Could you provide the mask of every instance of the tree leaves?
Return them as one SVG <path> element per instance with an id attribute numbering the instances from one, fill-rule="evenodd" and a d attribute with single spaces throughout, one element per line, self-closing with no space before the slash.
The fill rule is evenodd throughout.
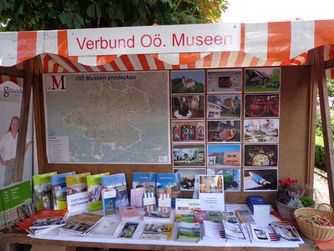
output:
<path id="1" fill-rule="evenodd" d="M 51 29 L 103 27 L 142 25 L 149 25 L 158 24 L 162 25 L 171 24 L 204 23 L 216 22 L 227 7 L 227 0 L 112 0 L 70 0 L 32 0 L 26 1 L 0 0 L 0 22 L 7 25 L 2 29 L 7 31 L 22 30 Z"/>
<path id="2" fill-rule="evenodd" d="M 93 19 L 100 19 L 102 15 L 102 12 L 101 7 L 99 3 L 100 2 L 94 2 L 87 8 L 87 12 L 88 16 L 92 18 Z"/>

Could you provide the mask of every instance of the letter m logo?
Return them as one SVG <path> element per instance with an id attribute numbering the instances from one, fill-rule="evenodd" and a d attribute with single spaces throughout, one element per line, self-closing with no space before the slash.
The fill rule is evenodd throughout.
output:
<path id="1" fill-rule="evenodd" d="M 46 79 L 45 78 L 46 86 L 46 90 L 49 91 L 66 91 L 65 80 L 64 75 L 48 75 Z"/>

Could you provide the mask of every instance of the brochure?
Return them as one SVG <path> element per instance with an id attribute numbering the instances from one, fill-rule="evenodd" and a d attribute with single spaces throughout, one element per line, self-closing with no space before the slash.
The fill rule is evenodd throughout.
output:
<path id="1" fill-rule="evenodd" d="M 132 207 L 136 207 L 140 208 L 143 207 L 143 198 L 145 190 L 144 188 L 135 188 L 130 190 L 131 194 L 130 195 L 131 201 L 131 205 Z"/>
<path id="2" fill-rule="evenodd" d="M 57 172 L 51 172 L 43 174 L 32 176 L 33 184 L 33 198 L 35 209 L 39 211 L 39 210 L 46 209 L 53 209 L 53 204 L 54 206 L 53 200 L 52 189 L 51 180 L 51 176 L 57 174 Z"/>
<path id="3" fill-rule="evenodd" d="M 115 204 L 116 208 L 121 207 L 128 207 L 129 205 L 129 198 L 128 194 L 127 189 L 126 177 L 124 173 L 117 173 L 119 174 L 114 174 L 102 177 L 101 181 L 102 183 L 102 187 L 105 189 L 110 189 L 112 188 L 116 190 L 116 199 Z"/>
<path id="4" fill-rule="evenodd" d="M 22 182 L 18 182 L 2 188 L 0 190 L 0 199 L 2 202 L 2 210 L 3 216 L 1 217 L 5 220 L 1 224 L 4 228 L 8 228 L 12 226 L 17 222 L 27 217 L 31 216 L 35 213 L 31 197 L 32 197 L 32 192 L 31 185 L 30 181 L 24 181 Z"/>
<path id="5" fill-rule="evenodd" d="M 114 237 L 114 235 L 117 229 L 120 224 L 120 221 L 116 221 L 115 218 L 116 217 L 109 216 L 105 216 L 93 227 L 89 235 L 91 235 L 95 237 L 105 237 L 109 238 Z"/>
<path id="6" fill-rule="evenodd" d="M 103 173 L 92 175 L 87 176 L 88 197 L 88 210 L 90 211 L 94 211 L 102 209 L 102 203 L 101 192 L 102 188 L 101 181 L 102 177 L 105 176 L 109 175 L 108 171 L 107 173 Z"/>
<path id="7" fill-rule="evenodd" d="M 145 192 L 151 192 L 155 193 L 156 181 L 156 173 L 148 172 L 133 172 L 132 177 L 132 188 L 144 188 L 145 190 Z"/>
<path id="8" fill-rule="evenodd" d="M 194 222 L 194 211 L 199 211 L 200 209 L 200 200 L 198 199 L 177 198 L 176 198 L 175 205 L 175 218 L 177 221 Z"/>
<path id="9" fill-rule="evenodd" d="M 233 224 L 226 221 L 223 221 L 223 225 L 225 234 L 225 238 L 235 240 L 245 240 L 247 239 L 242 227 L 241 224 L 237 223 Z"/>
<path id="10" fill-rule="evenodd" d="M 199 175 L 199 197 L 201 204 L 201 210 L 214 211 L 225 211 L 225 204 L 224 183 L 224 179 L 223 175 Z"/>
<path id="11" fill-rule="evenodd" d="M 226 221 L 230 223 L 238 223 L 238 220 L 236 216 L 235 215 L 234 211 L 224 211 L 220 214 L 222 214 L 222 220 Z"/>
<path id="12" fill-rule="evenodd" d="M 155 215 L 156 217 L 158 213 L 156 204 L 156 200 L 155 196 L 153 192 L 146 192 L 148 193 L 144 193 L 143 202 L 143 206 L 145 213 L 145 217 L 149 217 Z"/>
<path id="13" fill-rule="evenodd" d="M 116 190 L 113 188 L 102 188 L 102 199 L 103 211 L 104 215 L 108 215 L 115 214 L 116 212 Z"/>
<path id="14" fill-rule="evenodd" d="M 203 220 L 202 226 L 203 232 L 202 240 L 212 241 L 225 240 L 226 242 L 225 235 L 224 227 L 221 221 L 220 223 L 219 223 L 206 220 Z"/>
<path id="15" fill-rule="evenodd" d="M 137 222 L 126 222 L 122 227 L 122 228 L 119 234 L 118 233 L 118 238 L 133 238 L 137 229 L 139 225 L 139 223 Z"/>
<path id="16" fill-rule="evenodd" d="M 200 234 L 200 225 L 201 224 L 197 223 L 179 222 L 178 225 L 177 230 L 177 234 L 176 241 L 189 242 L 197 242 L 199 241 L 201 237 Z"/>
<path id="17" fill-rule="evenodd" d="M 175 206 L 175 198 L 179 197 L 180 193 L 181 193 L 180 182 L 181 178 L 180 177 L 180 173 L 157 173 L 156 176 L 156 181 L 157 197 L 159 198 L 161 193 L 162 194 L 169 194 L 171 199 L 172 207 L 173 209 Z"/>
<path id="18" fill-rule="evenodd" d="M 118 213 L 122 221 L 133 221 L 142 219 L 143 213 L 143 211 L 138 208 L 132 207 L 119 207 L 118 209 Z"/>
<path id="19" fill-rule="evenodd" d="M 208 211 L 208 219 L 209 221 L 221 223 L 222 221 L 222 212 L 220 211 Z"/>
<path id="20" fill-rule="evenodd" d="M 89 172 L 85 173 L 81 173 L 76 175 L 67 176 L 66 178 L 67 194 L 69 195 L 82 192 L 87 192 L 87 176 L 92 174 Z"/>
<path id="21" fill-rule="evenodd" d="M 66 177 L 75 174 L 75 172 L 68 172 L 66 173 L 56 174 L 51 176 L 51 181 L 53 197 L 53 209 L 60 210 L 58 209 L 63 209 L 67 208 L 67 203 L 66 199 L 67 193 L 66 181 Z"/>
<path id="22" fill-rule="evenodd" d="M 35 214 L 30 217 L 28 217 L 16 223 L 17 226 L 28 233 L 36 235 L 43 230 L 62 226 L 65 222 L 65 219 L 67 212 L 66 210 L 41 210 Z"/>
<path id="23" fill-rule="evenodd" d="M 279 239 L 281 238 L 288 241 L 301 241 L 302 243 L 302 239 L 295 228 L 295 227 L 290 224 L 286 222 L 274 222 L 270 224 L 271 227 L 278 238 Z"/>
<path id="24" fill-rule="evenodd" d="M 165 241 L 171 240 L 173 231 L 173 224 L 171 223 L 146 223 L 144 227 L 144 229 L 140 237 L 140 239 L 147 240 L 167 240 Z"/>
<path id="25" fill-rule="evenodd" d="M 240 223 L 244 223 L 255 224 L 255 221 L 252 214 L 249 210 L 235 210 L 235 214 L 238 219 Z"/>
<path id="26" fill-rule="evenodd" d="M 197 223 L 201 223 L 199 224 L 203 223 L 204 220 L 208 220 L 209 218 L 209 216 L 208 211 L 202 210 L 198 210 L 200 211 L 195 211 L 193 212 L 195 221 Z"/>
<path id="27" fill-rule="evenodd" d="M 96 214 L 87 212 L 84 212 L 79 214 L 71 216 L 67 218 L 65 223 L 59 230 L 60 233 L 66 235 L 85 236 L 91 231 L 95 224 L 96 224 L 102 219 L 103 215 Z"/>

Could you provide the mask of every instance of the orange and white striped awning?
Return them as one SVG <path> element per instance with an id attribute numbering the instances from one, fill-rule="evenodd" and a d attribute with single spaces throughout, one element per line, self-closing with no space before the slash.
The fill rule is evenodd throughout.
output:
<path id="1" fill-rule="evenodd" d="M 302 65 L 307 63 L 307 51 L 319 46 L 324 46 L 326 58 L 334 58 L 333 48 L 334 42 L 334 20 L 318 20 L 313 21 L 272 22 L 264 23 L 240 24 L 240 51 L 232 52 L 185 53 L 163 54 L 146 54 L 95 56 L 69 56 L 67 30 L 14 32 L 0 32 L 0 65 L 5 66 L 15 65 L 38 55 L 42 55 L 44 71 L 49 72 L 107 71 L 121 71 L 167 69 L 213 68 L 230 67 Z"/>

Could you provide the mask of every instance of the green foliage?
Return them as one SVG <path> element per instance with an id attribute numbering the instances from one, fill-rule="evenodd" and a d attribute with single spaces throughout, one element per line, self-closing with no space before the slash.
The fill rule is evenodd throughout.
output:
<path id="1" fill-rule="evenodd" d="M 327 82 L 328 92 L 328 96 L 333 97 L 334 95 L 334 79 L 329 80 Z"/>
<path id="2" fill-rule="evenodd" d="M 186 88 L 187 87 L 184 87 L 182 83 L 182 79 L 180 78 L 176 78 L 178 79 L 173 79 L 172 84 L 172 92 L 175 93 L 202 93 L 204 92 L 204 88 L 203 84 L 196 81 L 195 82 L 195 86 Z"/>
<path id="3" fill-rule="evenodd" d="M 315 166 L 320 169 L 324 171 L 326 171 L 326 158 L 325 153 L 324 146 L 323 146 L 316 144 L 315 147 Z"/>
<path id="4" fill-rule="evenodd" d="M 322 124 L 321 116 L 319 111 L 317 111 L 316 116 L 316 127 L 315 132 L 317 136 L 319 136 L 323 137 Z M 331 125 L 332 135 L 334 135 L 334 116 L 331 115 Z"/>
<path id="5" fill-rule="evenodd" d="M 277 73 L 273 73 L 270 77 L 269 81 L 268 82 L 268 86 L 273 87 L 279 87 L 280 81 L 280 75 Z"/>
<path id="6" fill-rule="evenodd" d="M 322 124 L 321 117 L 319 112 L 317 112 L 316 115 L 316 128 L 315 132 L 317 136 L 321 136 L 323 135 L 322 130 Z"/>
<path id="7" fill-rule="evenodd" d="M 314 206 L 315 202 L 313 199 L 307 196 L 303 196 L 300 200 L 303 205 L 303 206 L 307 207 L 311 207 Z"/>
<path id="8" fill-rule="evenodd" d="M 1 29 L 5 31 L 28 30 L 36 30 L 40 29 L 44 30 L 53 29 L 105 27 L 115 27 L 158 24 L 162 25 L 171 24 L 210 23 L 218 21 L 221 15 L 226 9 L 228 4 L 226 0 L 130 0 L 80 0 L 65 1 L 55 0 L 31 0 L 27 1 L 9 0 L 0 0 L 0 21 L 5 25 Z"/>

